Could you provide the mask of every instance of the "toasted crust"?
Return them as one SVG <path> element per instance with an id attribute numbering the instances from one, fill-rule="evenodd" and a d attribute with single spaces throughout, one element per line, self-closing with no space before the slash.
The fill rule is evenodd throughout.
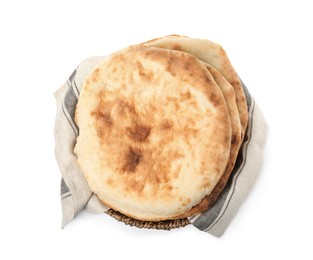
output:
<path id="1" fill-rule="evenodd" d="M 230 155 L 231 133 L 231 124 L 226 104 L 222 93 L 209 72 L 194 56 L 180 52 L 140 45 L 130 47 L 112 55 L 93 70 L 84 82 L 76 110 L 76 119 L 80 132 L 75 149 L 79 164 L 91 188 L 98 196 L 103 203 L 128 216 L 138 219 L 156 221 L 175 218 L 187 212 L 213 190 L 226 168 Z"/>
<path id="2" fill-rule="evenodd" d="M 154 39 L 142 44 L 146 45 L 175 50 L 185 52 L 191 54 L 195 56 L 199 59 L 211 65 L 220 72 L 225 79 L 231 84 L 234 90 L 236 98 L 236 102 L 238 109 L 240 117 L 241 127 L 241 140 L 243 140 L 248 121 L 248 112 L 245 95 L 238 76 L 231 64 L 224 49 L 219 45 L 208 40 L 202 39 L 194 39 L 183 36 L 175 35 L 171 35 L 161 38 Z"/>

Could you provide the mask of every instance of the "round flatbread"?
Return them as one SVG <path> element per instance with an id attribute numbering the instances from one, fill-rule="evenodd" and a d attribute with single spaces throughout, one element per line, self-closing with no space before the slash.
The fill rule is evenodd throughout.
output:
<path id="1" fill-rule="evenodd" d="M 238 109 L 240 117 L 241 125 L 241 140 L 243 140 L 248 120 L 248 112 L 246 100 L 244 92 L 239 78 L 236 72 L 232 66 L 228 58 L 226 53 L 223 48 L 219 45 L 208 40 L 204 39 L 195 39 L 177 35 L 172 35 L 161 38 L 158 38 L 144 43 L 142 44 L 152 46 L 185 52 L 191 54 L 195 56 L 199 59 L 211 65 L 220 72 L 225 79 L 231 84 L 234 90 L 236 98 L 236 102 Z"/>
<path id="2" fill-rule="evenodd" d="M 229 160 L 231 141 L 231 122 L 223 94 L 206 67 L 193 56 L 186 53 L 162 49 L 149 46 L 138 45 L 127 48 L 108 57 L 91 72 L 83 84 L 76 110 L 76 121 L 79 127 L 79 133 L 75 150 L 78 157 L 78 163 L 88 182 L 91 189 L 104 204 L 128 216 L 141 220 L 149 220 L 156 221 L 175 218 L 187 212 L 212 191 L 225 171 Z"/>
<path id="3" fill-rule="evenodd" d="M 244 131 L 241 125 L 243 122 L 239 119 L 245 120 L 243 115 L 241 119 L 237 106 L 238 99 L 236 102 L 236 97 L 233 86 L 227 81 L 219 71 L 209 64 L 205 62 L 203 62 L 210 72 L 223 93 L 227 106 L 231 121 L 232 133 L 232 142 L 229 162 L 225 171 L 218 183 L 210 194 L 209 194 L 197 205 L 180 217 L 188 217 L 188 216 L 200 213 L 206 210 L 214 203 L 225 186 L 235 164 L 239 150 L 241 145 L 241 141 Z M 210 62 L 220 68 L 221 67 L 214 56 L 214 52 L 218 45 L 206 40 L 192 39 L 183 36 L 175 35 L 171 35 L 166 37 L 156 39 L 143 43 L 146 45 L 151 45 L 156 47 L 169 49 L 187 52 L 197 56 L 197 57 Z M 236 87 L 236 80 L 233 76 L 235 71 L 230 72 L 228 78 L 231 82 L 235 82 Z M 228 57 L 218 57 L 223 60 L 226 68 Z M 203 53 L 205 51 L 210 52 L 211 56 Z M 205 47 L 208 49 L 201 48 L 196 50 L 197 47 Z M 223 72 L 227 71 L 224 67 Z"/>
<path id="4" fill-rule="evenodd" d="M 215 68 L 208 64 L 204 63 L 207 68 L 212 75 L 215 81 L 222 91 L 224 96 L 230 117 L 231 122 L 232 134 L 231 143 L 230 156 L 228 164 L 223 174 L 214 188 L 211 193 L 204 197 L 202 201 L 194 207 L 188 212 L 179 217 L 186 217 L 200 213 L 206 210 L 211 207 L 218 197 L 224 188 L 232 171 L 234 167 L 241 144 L 241 127 L 239 113 L 236 104 L 236 100 L 233 88 L 230 84 Z"/>

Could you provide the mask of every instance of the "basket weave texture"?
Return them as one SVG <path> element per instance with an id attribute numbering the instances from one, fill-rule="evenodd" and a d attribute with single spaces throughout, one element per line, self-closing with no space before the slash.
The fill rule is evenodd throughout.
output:
<path id="1" fill-rule="evenodd" d="M 110 209 L 109 209 L 107 213 L 109 215 L 119 221 L 123 222 L 127 225 L 134 226 L 140 228 L 152 229 L 165 230 L 169 230 L 177 228 L 183 227 L 190 224 L 189 220 L 187 218 L 172 220 L 167 220 L 155 222 L 153 221 L 143 221 L 131 218 L 124 215 L 117 211 Z"/>

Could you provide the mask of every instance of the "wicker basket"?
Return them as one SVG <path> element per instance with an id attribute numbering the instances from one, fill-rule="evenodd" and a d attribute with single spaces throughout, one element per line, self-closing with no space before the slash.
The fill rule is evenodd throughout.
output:
<path id="1" fill-rule="evenodd" d="M 186 226 L 186 225 L 190 224 L 189 220 L 186 218 L 174 220 L 167 220 L 155 222 L 151 221 L 143 221 L 131 218 L 124 215 L 117 211 L 111 209 L 106 213 L 109 215 L 119 221 L 123 222 L 127 225 L 134 226 L 140 228 L 154 229 L 163 230 L 169 230 Z"/>

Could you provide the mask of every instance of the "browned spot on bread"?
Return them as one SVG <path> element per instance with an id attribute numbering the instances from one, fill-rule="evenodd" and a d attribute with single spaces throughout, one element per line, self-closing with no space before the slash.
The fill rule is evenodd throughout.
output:
<path id="1" fill-rule="evenodd" d="M 211 183 L 209 179 L 206 179 L 202 182 L 201 187 L 202 188 L 203 188 L 207 187 L 211 185 Z"/>
<path id="2" fill-rule="evenodd" d="M 112 178 L 108 178 L 107 181 L 106 181 L 109 186 L 113 186 L 114 182 Z"/>
<path id="3" fill-rule="evenodd" d="M 116 64 L 123 64 L 126 60 L 125 56 L 123 54 L 119 53 L 117 54 L 115 54 L 111 56 L 113 62 L 112 64 L 116 62 Z"/>
<path id="4" fill-rule="evenodd" d="M 220 98 L 217 97 L 216 93 L 213 92 L 211 96 L 210 95 L 210 100 L 213 104 L 215 106 L 219 106 L 220 104 L 220 100 L 221 102 Z"/>
<path id="5" fill-rule="evenodd" d="M 143 125 L 135 125 L 134 127 L 130 128 L 128 128 L 128 133 L 131 139 L 135 140 L 133 141 L 137 141 L 141 142 L 146 140 L 150 133 L 151 128 L 149 126 Z"/>
<path id="6" fill-rule="evenodd" d="M 173 122 L 167 119 L 165 119 L 161 124 L 161 129 L 164 130 L 168 130 L 172 128 L 173 126 Z"/>
<path id="7" fill-rule="evenodd" d="M 195 75 L 193 70 L 193 66 L 191 60 L 188 60 L 184 65 L 183 69 L 184 69 L 186 74 L 190 77 L 193 77 Z"/>
<path id="8" fill-rule="evenodd" d="M 187 199 L 184 199 L 182 205 L 184 206 L 188 205 L 191 201 L 189 198 L 185 198 Z"/>
<path id="9" fill-rule="evenodd" d="M 101 69 L 97 68 L 93 71 L 91 79 L 93 82 L 97 82 L 100 72 L 100 70 Z"/>
<path id="10" fill-rule="evenodd" d="M 197 129 L 189 128 L 188 130 L 188 134 L 190 134 L 195 137 L 197 137 L 197 136 L 199 132 L 199 130 Z"/>
<path id="11" fill-rule="evenodd" d="M 143 192 L 144 186 L 144 184 L 133 179 L 129 179 L 128 181 L 124 183 L 125 187 L 125 190 L 129 192 L 134 192 L 138 194 L 139 195 Z"/>
<path id="12" fill-rule="evenodd" d="M 137 188 L 134 182 L 141 183 L 149 187 L 150 193 L 151 196 L 157 199 L 159 197 L 171 199 L 173 188 L 169 181 L 176 176 L 169 176 L 170 170 L 170 166 L 172 158 L 171 156 L 165 157 L 160 154 L 163 151 L 156 148 L 153 149 L 141 150 L 140 153 L 136 152 L 131 152 L 131 161 L 134 166 L 133 169 L 134 169 L 133 174 L 122 174 L 122 180 L 125 186 L 130 187 L 128 186 L 135 185 L 133 189 L 129 189 L 128 192 L 138 193 L 141 189 Z"/>
<path id="13" fill-rule="evenodd" d="M 105 124 L 110 127 L 113 126 L 113 121 L 111 116 L 109 112 L 110 111 L 105 111 L 102 113 L 100 112 L 101 117 L 100 120 L 102 120 L 104 124 Z"/>
<path id="14" fill-rule="evenodd" d="M 179 59 L 178 61 L 177 57 L 170 55 L 169 60 L 168 58 L 166 70 L 167 71 L 173 75 L 171 76 L 176 76 L 177 74 L 175 67 L 177 67 L 177 63 L 179 63 Z"/>
<path id="15" fill-rule="evenodd" d="M 185 101 L 191 99 L 191 94 L 189 90 L 185 91 L 187 92 L 182 92 L 180 95 L 182 101 Z"/>
<path id="16" fill-rule="evenodd" d="M 137 165 L 139 164 L 142 157 L 142 154 L 138 151 L 134 149 L 131 147 L 129 147 L 129 149 L 127 153 L 125 155 L 125 162 L 122 169 L 124 173 L 125 172 L 135 172 Z"/>
<path id="17" fill-rule="evenodd" d="M 172 185 L 165 185 L 165 187 L 164 187 L 167 192 L 171 192 L 173 189 Z"/>
<path id="18" fill-rule="evenodd" d="M 91 113 L 91 115 L 96 117 L 96 119 L 100 124 L 104 124 L 109 127 L 111 127 L 113 125 L 113 121 L 111 115 L 110 116 L 110 111 L 107 109 L 103 108 Z"/>
<path id="19" fill-rule="evenodd" d="M 173 45 L 173 50 L 182 51 L 182 48 L 180 44 L 176 43 Z"/>
<path id="20" fill-rule="evenodd" d="M 141 63 L 137 61 L 136 64 L 139 76 L 144 79 L 147 80 L 151 80 L 153 77 L 153 72 L 151 71 L 146 70 L 143 66 L 142 63 Z"/>
<path id="21" fill-rule="evenodd" d="M 92 113 L 91 111 L 91 116 L 95 117 L 95 119 L 98 125 L 101 126 L 112 127 L 114 123 L 113 124 L 113 120 L 111 116 L 111 109 L 112 105 L 110 104 L 105 105 L 103 102 L 100 102 L 96 109 Z M 102 127 L 101 127 L 97 129 L 100 130 L 104 128 Z M 98 134 L 100 133 L 99 131 Z"/>
<path id="22" fill-rule="evenodd" d="M 129 102 L 120 98 L 117 98 L 114 103 L 115 103 L 115 105 L 117 112 L 121 118 L 125 118 L 127 116 L 136 116 L 137 112 L 136 113 L 136 109 L 132 101 Z"/>
<path id="23" fill-rule="evenodd" d="M 195 108 L 198 108 L 198 102 L 197 104 L 196 100 L 191 100 L 189 104 L 191 104 L 189 105 Z"/>
<path id="24" fill-rule="evenodd" d="M 166 101 L 169 102 L 176 102 L 177 100 L 177 98 L 169 96 L 167 98 L 166 96 Z"/>
<path id="25" fill-rule="evenodd" d="M 183 154 L 178 150 L 173 150 L 175 151 L 169 152 L 170 159 L 171 158 L 173 159 L 171 160 L 180 159 L 178 158 L 183 158 Z M 180 165 L 178 169 L 181 169 Z"/>
<path id="26" fill-rule="evenodd" d="M 231 144 L 233 145 L 237 143 L 238 141 L 239 143 L 240 138 L 238 138 L 238 136 L 233 134 L 231 138 Z"/>

